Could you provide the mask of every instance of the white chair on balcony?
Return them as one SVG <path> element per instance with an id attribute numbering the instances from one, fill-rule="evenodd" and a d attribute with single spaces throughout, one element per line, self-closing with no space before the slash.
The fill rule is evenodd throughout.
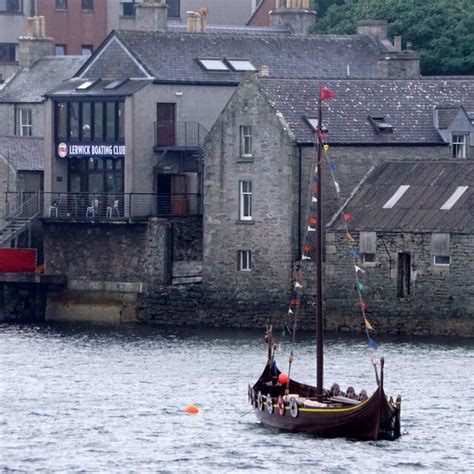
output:
<path id="1" fill-rule="evenodd" d="M 99 200 L 97 199 L 93 199 L 91 203 L 91 206 L 88 206 L 86 210 L 86 217 L 94 217 L 97 215 L 98 215 L 99 204 Z"/>
<path id="2" fill-rule="evenodd" d="M 119 208 L 119 200 L 114 200 L 113 203 L 113 208 L 112 206 L 108 206 L 106 212 L 106 217 L 111 219 L 114 217 L 120 217 Z"/>
<path id="3" fill-rule="evenodd" d="M 60 200 L 59 198 L 55 200 L 49 208 L 48 213 L 49 218 L 53 217 L 53 213 L 54 215 L 54 217 L 58 218 L 59 216 L 59 210 Z"/>

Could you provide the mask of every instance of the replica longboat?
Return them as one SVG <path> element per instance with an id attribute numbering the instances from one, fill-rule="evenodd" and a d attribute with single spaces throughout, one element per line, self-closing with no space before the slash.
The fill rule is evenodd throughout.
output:
<path id="1" fill-rule="evenodd" d="M 323 388 L 323 325 L 322 282 L 322 230 L 321 161 L 324 136 L 322 124 L 322 100 L 336 96 L 331 89 L 321 87 L 318 105 L 318 119 L 315 142 L 317 149 L 315 168 L 315 189 L 311 201 L 317 203 L 317 217 L 309 222 L 317 223 L 316 232 L 317 236 L 316 275 L 316 355 L 317 363 L 316 386 L 306 385 L 293 380 L 279 370 L 275 361 L 275 345 L 273 341 L 272 328 L 268 328 L 266 336 L 268 347 L 268 359 L 262 374 L 256 383 L 248 386 L 248 397 L 257 417 L 265 427 L 312 434 L 324 437 L 344 437 L 368 440 L 388 439 L 393 440 L 401 436 L 400 419 L 401 399 L 398 395 L 396 402 L 386 396 L 383 385 L 384 377 L 384 358 L 380 359 L 380 375 L 374 362 L 377 388 L 370 397 L 363 391 L 357 395 L 351 386 L 344 394 L 336 383 L 328 390 Z M 365 316 L 365 306 L 359 293 L 362 311 L 367 328 L 372 329 Z M 302 284 L 297 279 L 296 288 L 303 288 Z M 293 357 L 291 353 L 290 360 L 290 368 Z"/>

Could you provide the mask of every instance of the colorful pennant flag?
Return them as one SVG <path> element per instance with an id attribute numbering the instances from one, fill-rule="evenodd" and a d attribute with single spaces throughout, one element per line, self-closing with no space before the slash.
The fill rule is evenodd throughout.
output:
<path id="1" fill-rule="evenodd" d="M 320 142 L 324 142 L 325 138 L 325 136 L 322 130 L 318 128 L 318 137 Z"/>
<path id="2" fill-rule="evenodd" d="M 311 246 L 307 245 L 304 246 L 304 251 L 307 252 L 309 252 L 311 250 Z"/>
<path id="3" fill-rule="evenodd" d="M 288 312 L 288 314 L 294 314 L 293 310 L 290 308 Z"/>
<path id="4" fill-rule="evenodd" d="M 370 347 L 376 348 L 377 346 L 376 342 L 372 339 L 373 338 L 368 337 L 368 343 Z"/>
<path id="5" fill-rule="evenodd" d="M 333 89 L 326 87 L 321 87 L 320 90 L 320 100 L 324 100 L 330 98 L 335 98 L 336 96 L 333 90 Z"/>
<path id="6" fill-rule="evenodd" d="M 332 162 L 328 164 L 329 168 L 329 169 L 334 170 L 336 169 L 336 163 Z"/>
<path id="7" fill-rule="evenodd" d="M 307 231 L 310 232 L 315 232 L 316 230 L 317 229 L 310 227 L 312 226 L 308 226 Z"/>
<path id="8" fill-rule="evenodd" d="M 340 193 L 340 187 L 339 185 L 335 180 L 334 183 L 337 193 Z"/>
<path id="9" fill-rule="evenodd" d="M 367 330 L 374 331 L 374 329 L 370 323 L 366 318 L 364 318 L 365 326 Z"/>
<path id="10" fill-rule="evenodd" d="M 323 148 L 326 153 L 329 149 L 330 148 L 328 144 L 324 144 Z"/>
<path id="11" fill-rule="evenodd" d="M 311 260 L 311 257 L 303 255 L 302 256 L 302 260 Z"/>
<path id="12" fill-rule="evenodd" d="M 315 203 L 319 202 L 318 201 L 317 198 L 313 196 L 312 198 L 312 202 Z"/>
<path id="13" fill-rule="evenodd" d="M 304 287 L 297 281 L 296 283 L 295 281 L 295 289 L 302 288 Z"/>
<path id="14" fill-rule="evenodd" d="M 364 286 L 363 284 L 359 282 L 357 285 L 357 288 L 360 290 L 358 291 L 362 291 L 364 290 Z"/>
<path id="15" fill-rule="evenodd" d="M 365 270 L 364 270 L 360 267 L 356 265 L 355 264 L 355 269 L 356 273 L 358 272 L 365 273 Z"/>
<path id="16" fill-rule="evenodd" d="M 354 242 L 355 240 L 350 233 L 347 233 L 347 237 L 350 242 Z"/>
<path id="17" fill-rule="evenodd" d="M 297 306 L 299 303 L 297 299 L 292 299 L 290 303 L 292 306 Z"/>
<path id="18" fill-rule="evenodd" d="M 362 311 L 364 311 L 365 313 L 367 306 L 365 302 L 361 302 L 361 307 Z"/>
<path id="19" fill-rule="evenodd" d="M 308 219 L 308 223 L 312 224 L 316 224 L 317 223 L 317 219 L 313 217 L 309 217 Z"/>
<path id="20" fill-rule="evenodd" d="M 361 254 L 355 247 L 352 247 L 351 250 L 351 255 L 354 256 L 359 256 L 360 258 Z"/>
<path id="21" fill-rule="evenodd" d="M 348 213 L 344 213 L 343 215 L 343 219 L 346 221 L 350 220 L 351 218 L 352 220 L 352 215 Z"/>

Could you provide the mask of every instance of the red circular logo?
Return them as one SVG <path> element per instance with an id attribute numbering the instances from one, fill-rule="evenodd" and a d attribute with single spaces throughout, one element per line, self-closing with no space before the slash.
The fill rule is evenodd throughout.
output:
<path id="1" fill-rule="evenodd" d="M 63 158 L 67 157 L 68 153 L 68 148 L 67 144 L 63 143 L 60 143 L 58 146 L 57 150 L 58 154 L 59 157 Z"/>

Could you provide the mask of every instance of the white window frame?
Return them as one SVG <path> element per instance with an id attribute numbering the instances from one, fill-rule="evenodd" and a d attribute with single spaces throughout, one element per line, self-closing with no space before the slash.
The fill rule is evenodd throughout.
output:
<path id="1" fill-rule="evenodd" d="M 243 271 L 248 272 L 252 270 L 252 252 L 249 250 L 239 250 L 238 253 L 238 267 L 239 271 Z"/>
<path id="2" fill-rule="evenodd" d="M 463 159 L 467 158 L 467 144 L 468 134 L 462 133 L 452 133 L 452 157 L 456 159 Z"/>
<path id="3" fill-rule="evenodd" d="M 239 219 L 242 221 L 252 221 L 252 181 L 248 180 L 239 181 Z"/>
<path id="4" fill-rule="evenodd" d="M 240 127 L 240 156 L 246 158 L 250 158 L 253 156 L 252 141 L 252 126 L 244 125 Z"/>
<path id="5" fill-rule="evenodd" d="M 17 117 L 17 136 L 25 136 L 29 137 L 33 135 L 32 124 L 32 112 L 31 108 L 19 107 L 16 109 Z"/>
<path id="6" fill-rule="evenodd" d="M 436 266 L 449 267 L 451 262 L 451 257 L 448 255 L 434 255 L 433 260 L 433 264 Z M 441 263 L 437 262 L 437 258 L 438 258 L 441 257 L 448 258 L 448 263 Z"/>

